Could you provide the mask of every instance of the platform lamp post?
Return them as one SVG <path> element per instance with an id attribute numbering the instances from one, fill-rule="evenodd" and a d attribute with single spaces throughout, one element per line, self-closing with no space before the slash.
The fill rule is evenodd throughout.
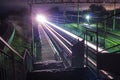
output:
<path id="1" fill-rule="evenodd" d="M 63 13 L 64 23 L 64 28 L 66 28 L 66 3 L 64 3 L 64 9 Z"/>
<path id="2" fill-rule="evenodd" d="M 79 27 L 80 23 L 80 9 L 79 8 L 80 6 L 78 2 L 77 7 L 77 11 L 78 9 L 77 16 L 78 14 L 77 18 L 78 16 L 77 21 L 77 26 L 79 29 L 80 25 Z M 78 33 L 78 35 L 79 35 L 79 34 Z"/>
<path id="3" fill-rule="evenodd" d="M 115 30 L 116 22 L 115 16 L 116 12 L 116 0 L 114 0 L 114 12 L 113 23 L 113 30 L 112 28 L 113 32 Z"/>
<path id="4" fill-rule="evenodd" d="M 87 40 L 87 30 L 86 28 L 85 37 L 85 43 L 86 43 L 85 48 L 85 52 L 86 58 L 85 59 L 86 67 L 88 64 L 88 53 Z M 90 21 L 89 21 L 91 17 L 89 16 L 91 15 L 86 15 L 85 18 L 87 20 L 88 24 L 89 27 L 90 25 Z"/>
<path id="5" fill-rule="evenodd" d="M 87 26 L 90 27 L 90 22 L 91 16 L 90 15 L 86 15 L 85 18 L 86 19 L 88 24 L 85 26 L 89 25 Z M 87 28 L 86 31 L 86 38 L 85 38 L 87 41 Z"/>

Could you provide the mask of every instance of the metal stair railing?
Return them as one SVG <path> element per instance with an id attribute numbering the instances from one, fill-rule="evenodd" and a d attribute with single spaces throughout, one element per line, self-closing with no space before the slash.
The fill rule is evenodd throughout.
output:
<path id="1" fill-rule="evenodd" d="M 101 51 L 99 52 L 102 52 L 106 50 L 109 51 L 111 49 L 119 47 L 120 49 L 120 44 L 118 44 L 113 46 L 112 46 Z M 120 50 L 115 51 L 109 52 L 110 53 L 119 52 Z"/>
<path id="2" fill-rule="evenodd" d="M 10 46 L 0 35 L 0 42 L 6 46 L 8 49 L 9 47 L 9 51 L 6 53 L 4 50 L 0 49 L 0 80 L 25 80 L 26 78 L 26 76 L 27 72 L 31 72 L 32 70 L 32 63 L 33 59 L 30 53 L 26 48 L 24 51 L 24 52 L 23 56 L 19 55 L 21 54 L 19 53 Z"/>

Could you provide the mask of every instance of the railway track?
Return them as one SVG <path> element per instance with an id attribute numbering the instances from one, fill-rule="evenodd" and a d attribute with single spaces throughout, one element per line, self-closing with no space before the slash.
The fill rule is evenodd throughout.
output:
<path id="1" fill-rule="evenodd" d="M 64 64 L 67 66 L 65 67 L 72 67 L 73 65 L 72 60 L 73 62 L 74 54 L 75 54 L 73 50 L 73 46 L 74 47 L 78 48 L 75 46 L 80 43 L 78 42 L 85 44 L 81 46 L 83 47 L 80 47 L 78 51 L 79 51 L 77 56 L 79 56 L 79 58 L 82 62 L 79 65 L 82 63 L 84 63 L 83 68 L 85 64 L 86 65 L 90 67 L 95 70 L 97 70 L 97 61 L 96 63 L 97 57 L 97 53 L 101 52 L 99 53 L 103 54 L 101 53 L 107 53 L 109 52 L 105 50 L 99 47 L 98 47 L 95 45 L 77 36 L 59 27 L 51 24 L 49 23 L 45 24 L 42 24 L 43 27 L 45 31 L 58 51 L 60 56 L 61 56 L 62 59 Z"/>

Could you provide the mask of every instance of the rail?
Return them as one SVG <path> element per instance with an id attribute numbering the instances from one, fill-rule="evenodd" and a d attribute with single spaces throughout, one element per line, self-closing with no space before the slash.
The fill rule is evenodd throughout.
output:
<path id="1" fill-rule="evenodd" d="M 6 53 L 4 50 L 0 49 L 0 77 L 1 75 L 0 80 L 25 80 L 26 76 L 26 73 L 32 71 L 32 63 L 33 59 L 30 53 L 26 48 L 24 51 L 24 52 L 23 56 L 11 47 L 0 35 L 0 43 L 4 44 L 8 49 L 9 47 L 9 51 Z"/>

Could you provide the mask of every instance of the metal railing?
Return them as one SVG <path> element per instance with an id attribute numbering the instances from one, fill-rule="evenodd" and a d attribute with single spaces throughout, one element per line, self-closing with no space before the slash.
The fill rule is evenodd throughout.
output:
<path id="1" fill-rule="evenodd" d="M 32 57 L 31 55 L 27 49 L 25 49 L 24 54 L 23 56 L 19 55 L 21 54 L 19 53 L 15 50 L 1 37 L 0 38 L 0 42 L 6 46 L 6 47 L 10 49 L 9 50 L 6 54 L 1 48 L 0 51 L 0 80 L 25 80 L 26 76 L 26 73 L 32 71 L 32 60 L 33 62 Z"/>

